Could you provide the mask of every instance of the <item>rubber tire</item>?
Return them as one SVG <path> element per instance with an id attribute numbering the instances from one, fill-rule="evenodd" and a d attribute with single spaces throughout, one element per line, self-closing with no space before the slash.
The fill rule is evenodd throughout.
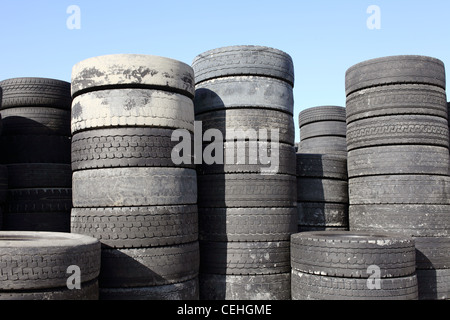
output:
<path id="1" fill-rule="evenodd" d="M 419 300 L 450 300 L 450 269 L 438 269 L 436 270 L 417 270 L 417 274 L 419 293 Z"/>
<path id="2" fill-rule="evenodd" d="M 329 178 L 343 180 L 348 180 L 347 165 L 347 157 L 342 157 L 324 154 L 308 154 L 296 153 L 296 173 L 297 177 L 314 178 Z"/>
<path id="3" fill-rule="evenodd" d="M 193 98 L 195 90 L 194 73 L 190 66 L 182 62 L 168 58 L 149 55 L 131 54 L 114 54 L 89 58 L 78 63 L 72 68 L 71 91 L 74 97 L 87 91 L 94 91 L 111 87 L 120 88 L 140 87 L 157 88 L 172 92 L 179 92 L 189 97 Z"/>
<path id="4" fill-rule="evenodd" d="M 8 167 L 4 165 L 0 165 L 0 205 L 5 203 L 7 199 L 7 192 L 9 187 L 8 180 Z M 1 218 L 0 220 L 1 222 Z M 1 231 L 1 227 L 0 229 Z"/>
<path id="5" fill-rule="evenodd" d="M 347 97 L 346 102 L 347 123 L 349 124 L 353 122 L 368 118 L 383 116 L 398 115 L 425 115 L 441 117 L 447 119 L 448 117 L 446 94 L 445 90 L 435 86 L 415 84 L 402 84 L 400 85 L 395 85 L 376 87 L 370 88 L 353 93 Z"/>
<path id="6" fill-rule="evenodd" d="M 299 124 L 300 130 L 304 126 L 312 123 L 328 121 L 346 122 L 346 108 L 341 106 L 319 106 L 315 107 L 309 108 L 302 110 L 299 114 Z"/>
<path id="7" fill-rule="evenodd" d="M 450 269 L 450 237 L 415 237 L 416 249 L 416 261 L 417 269 L 425 270 L 426 269 Z"/>
<path id="8" fill-rule="evenodd" d="M 282 301 L 291 299 L 291 290 L 290 285 L 291 277 L 290 273 L 267 275 L 248 275 L 244 276 L 232 275 L 222 275 L 206 274 L 200 273 L 199 277 L 200 289 L 200 300 L 223 301 L 243 301 L 247 300 L 258 301 Z"/>
<path id="9" fill-rule="evenodd" d="M 200 244 L 200 273 L 223 275 L 250 275 L 277 274 L 289 272 L 291 268 L 290 263 L 290 246 L 289 241 L 263 242 L 202 242 Z"/>
<path id="10" fill-rule="evenodd" d="M 41 232 L 57 232 L 70 233 L 70 208 L 65 211 L 57 212 L 47 212 L 45 211 L 41 212 L 9 213 L 7 212 L 3 214 L 3 230 L 8 231 L 18 231 Z"/>
<path id="11" fill-rule="evenodd" d="M 179 94 L 156 90 L 132 89 L 105 90 L 86 93 L 77 97 L 73 101 L 71 127 L 72 134 L 82 131 L 94 129 L 117 127 L 142 126 L 177 129 L 185 129 L 193 133 L 195 116 L 193 101 L 187 97 Z"/>
<path id="12" fill-rule="evenodd" d="M 446 76 L 444 63 L 440 60 L 432 57 L 413 55 L 401 55 L 397 56 L 382 57 L 361 62 L 351 67 L 346 71 L 345 78 L 345 91 L 347 96 L 356 91 L 371 87 L 383 85 L 404 84 L 422 84 L 433 85 L 445 89 L 446 87 Z"/>
<path id="13" fill-rule="evenodd" d="M 207 81 L 197 85 L 194 101 L 196 115 L 208 112 L 234 108 L 238 108 L 242 109 L 249 108 L 272 109 L 293 115 L 294 107 L 294 101 L 293 88 L 287 83 L 283 81 L 271 78 L 245 76 L 233 77 L 220 78 Z"/>
<path id="14" fill-rule="evenodd" d="M 73 208 L 71 212 L 71 232 L 80 234 L 84 234 L 99 239 L 104 247 L 115 248 L 140 248 L 177 245 L 198 240 L 198 210 L 196 205 L 188 205 L 184 206 L 132 207 L 108 208 Z"/>
<path id="15" fill-rule="evenodd" d="M 313 203 L 321 202 L 349 204 L 348 184 L 347 180 L 339 180 L 324 178 L 301 178 L 297 178 L 297 202 L 315 202 Z"/>
<path id="16" fill-rule="evenodd" d="M 0 291 L 44 289 L 66 287 L 68 277 L 67 270 L 69 266 L 75 265 L 79 267 L 81 272 L 81 282 L 84 283 L 97 278 L 100 271 L 100 242 L 96 239 L 82 235 L 52 232 L 36 232 L 0 231 L 0 237 L 2 244 L 0 249 L 1 271 Z M 31 267 L 33 271 L 31 275 L 30 271 Z"/>
<path id="17" fill-rule="evenodd" d="M 72 173 L 71 166 L 67 164 L 62 164 L 52 163 L 48 164 L 34 163 L 24 164 L 10 164 L 6 166 L 8 171 L 8 184 L 10 189 L 20 189 L 43 188 L 72 188 Z"/>
<path id="18" fill-rule="evenodd" d="M 331 136 L 346 137 L 347 127 L 346 122 L 338 121 L 323 121 L 321 122 L 317 122 L 310 124 L 304 125 L 300 130 L 300 139 L 303 141 L 311 138 Z"/>
<path id="19" fill-rule="evenodd" d="M 248 75 L 269 77 L 283 80 L 294 86 L 295 77 L 294 72 L 294 64 L 290 55 L 280 50 L 262 46 L 228 46 L 207 51 L 197 56 L 193 61 L 192 65 L 195 75 L 195 81 L 197 85 L 202 82 L 211 79 L 233 76 Z"/>
<path id="20" fill-rule="evenodd" d="M 317 154 L 321 154 L 334 155 L 346 158 L 348 154 L 347 149 L 347 142 L 346 138 L 342 137 L 332 136 L 326 137 L 317 137 L 308 139 L 300 142 L 299 146 L 298 153 Z"/>
<path id="21" fill-rule="evenodd" d="M 4 80 L 0 82 L 0 88 L 2 101 L 1 106 L 2 110 L 7 108 L 31 106 L 35 107 L 39 106 L 44 107 L 55 108 L 70 111 L 72 102 L 71 93 L 71 84 L 68 82 L 55 79 L 22 77 L 24 78 L 13 78 Z"/>
<path id="22" fill-rule="evenodd" d="M 381 278 L 398 278 L 413 275 L 416 269 L 415 250 L 415 242 L 412 237 L 382 232 L 340 232 L 336 231 L 332 232 L 307 232 L 291 235 L 291 260 L 292 268 L 303 273 L 342 278 L 351 278 L 366 279 L 371 277 L 373 273 L 368 273 L 369 266 L 379 266 Z"/>
<path id="23" fill-rule="evenodd" d="M 70 212 L 72 205 L 72 188 L 48 188 L 42 187 L 40 188 L 18 189 L 8 189 L 7 210 L 8 214 L 17 213 L 31 213 Z"/>
<path id="24" fill-rule="evenodd" d="M 309 227 L 315 227 L 323 229 L 327 229 L 340 228 L 348 230 L 349 226 L 349 213 L 348 204 L 344 204 L 320 202 L 297 202 L 297 222 L 303 229 Z"/>
<path id="25" fill-rule="evenodd" d="M 73 174 L 73 207 L 78 208 L 128 207 L 131 206 L 148 206 L 181 205 L 196 204 L 197 200 L 197 182 L 196 171 L 191 169 L 167 168 L 115 168 L 111 169 L 99 169 L 78 171 Z"/>

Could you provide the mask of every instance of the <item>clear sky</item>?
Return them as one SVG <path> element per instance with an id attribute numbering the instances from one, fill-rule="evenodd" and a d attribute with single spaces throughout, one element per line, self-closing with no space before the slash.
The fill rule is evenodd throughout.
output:
<path id="1" fill-rule="evenodd" d="M 294 123 L 298 126 L 298 113 L 306 108 L 324 105 L 345 105 L 345 71 L 356 63 L 369 59 L 392 55 L 407 54 L 426 55 L 441 59 L 446 65 L 450 65 L 450 0 L 429 0 L 425 1 L 409 0 L 308 0 L 228 0 L 224 1 L 204 0 L 168 0 L 164 1 L 140 0 L 117 1 L 113 0 L 0 0 L 0 80 L 18 77 L 44 77 L 70 81 L 72 66 L 83 59 L 106 54 L 126 53 L 159 55 L 175 59 L 191 64 L 196 55 L 211 49 L 232 45 L 263 45 L 283 50 L 292 56 L 296 70 Z M 66 20 L 74 22 L 72 12 L 66 12 L 71 4 L 80 8 L 80 29 L 69 29 Z M 379 18 L 367 11 L 370 5 L 376 5 L 380 10 Z M 369 19 L 370 25 L 380 21 L 379 29 L 370 29 L 367 24 Z M 299 131 L 297 127 L 297 142 L 299 138 Z"/>

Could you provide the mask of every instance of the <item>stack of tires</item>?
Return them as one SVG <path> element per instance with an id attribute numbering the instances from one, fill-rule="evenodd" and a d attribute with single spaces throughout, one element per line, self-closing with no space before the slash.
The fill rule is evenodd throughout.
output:
<path id="1" fill-rule="evenodd" d="M 8 176 L 7 167 L 4 165 L 0 164 L 0 230 L 2 230 L 3 226 L 3 214 L 5 203 L 6 203 L 8 186 Z M 2 125 L 1 112 L 0 114 L 0 135 L 1 137 L 2 129 Z M 0 108 L 1 106 L 1 86 L 0 88 Z"/>
<path id="2" fill-rule="evenodd" d="M 374 232 L 322 231 L 324 232 L 304 232 L 293 235 L 291 241 L 292 271 L 292 300 L 418 300 L 418 287 L 417 276 L 415 272 L 415 246 L 413 238 L 397 234 Z"/>
<path id="3" fill-rule="evenodd" d="M 74 65 L 72 73 L 72 92 L 73 96 L 72 117 L 72 153 L 73 189 L 72 232 L 98 238 L 102 244 L 102 265 L 99 278 L 100 300 L 180 300 L 198 300 L 199 245 L 198 238 L 197 181 L 195 168 L 192 163 L 177 165 L 172 161 L 172 152 L 177 145 L 171 138 L 174 130 L 185 130 L 191 134 L 194 129 L 194 75 L 191 67 L 181 62 L 167 58 L 147 55 L 123 55 L 119 54 L 91 58 Z"/>
<path id="4" fill-rule="evenodd" d="M 71 141 L 70 123 L 71 103 L 70 83 L 54 79 L 38 78 L 15 78 L 1 81 L 2 100 L 1 111 L 3 123 L 3 130 L 0 146 L 3 150 L 1 160 L 2 164 L 6 165 L 8 173 L 8 189 L 7 202 L 4 214 L 4 230 L 29 231 L 70 232 L 70 213 L 72 206 L 72 174 L 70 165 L 71 159 L 70 151 Z"/>
<path id="5" fill-rule="evenodd" d="M 299 232 L 322 230 L 340 230 L 344 231 L 349 229 L 348 216 L 349 201 L 348 196 L 347 154 L 346 133 L 346 109 L 339 106 L 321 106 L 302 110 L 299 115 L 300 135 L 301 139 L 296 161 L 297 169 L 297 193 L 298 227 Z"/>
<path id="6" fill-rule="evenodd" d="M 303 110 L 299 114 L 300 140 L 298 153 L 333 154 L 347 158 L 346 131 L 346 108 L 339 106 L 319 106 Z"/>
<path id="7" fill-rule="evenodd" d="M 395 56 L 375 59 L 359 63 L 346 72 L 348 160 L 350 208 L 350 230 L 380 230 L 398 232 L 414 237 L 417 250 L 417 270 L 420 299 L 448 299 L 450 292 L 450 212 L 449 135 L 445 74 L 444 64 L 439 59 L 421 56 Z"/>
<path id="8" fill-rule="evenodd" d="M 205 157 L 204 162 L 198 162 L 199 212 L 199 230 L 201 243 L 200 284 L 200 298 L 206 300 L 290 300 L 290 235 L 296 232 L 296 185 L 293 108 L 294 67 L 291 57 L 280 50 L 257 46 L 233 46 L 211 50 L 197 56 L 193 62 L 196 81 L 195 109 L 197 125 L 202 127 L 205 137 L 204 156 L 215 155 L 210 150 L 215 145 L 217 162 Z M 214 134 L 216 141 L 211 144 L 210 134 Z"/>
<path id="9" fill-rule="evenodd" d="M 67 233 L 51 232 L 5 231 L 0 231 L 0 300 L 98 300 L 99 295 L 98 280 L 100 269 L 100 242 L 96 239 L 87 236 Z"/>

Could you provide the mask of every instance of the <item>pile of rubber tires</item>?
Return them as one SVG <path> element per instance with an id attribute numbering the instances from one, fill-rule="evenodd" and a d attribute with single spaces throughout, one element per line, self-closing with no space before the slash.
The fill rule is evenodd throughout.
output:
<path id="1" fill-rule="evenodd" d="M 70 213 L 72 205 L 72 186 L 71 157 L 70 152 L 71 140 L 70 124 L 71 104 L 70 83 L 54 79 L 38 78 L 14 78 L 1 81 L 0 86 L 2 103 L 0 109 L 3 125 L 3 132 L 0 139 L 1 155 L 1 163 L 6 167 L 8 174 L 8 189 L 6 203 L 3 218 L 3 230 L 70 232 Z"/>
<path id="2" fill-rule="evenodd" d="M 197 194 L 197 180 L 195 168 L 192 163 L 177 165 L 172 161 L 172 151 L 178 144 L 170 139 L 174 130 L 186 130 L 192 134 L 194 130 L 194 75 L 191 67 L 178 61 L 162 57 L 142 55 L 109 55 L 84 60 L 74 66 L 72 73 L 72 134 L 73 203 L 72 218 L 72 232 L 96 237 L 102 244 L 99 282 L 100 300 L 197 300 L 199 295 L 198 287 L 199 259 Z"/>
<path id="3" fill-rule="evenodd" d="M 198 167 L 200 259 L 200 298 L 207 300 L 290 300 L 290 235 L 296 231 L 296 185 L 293 108 L 294 67 L 290 55 L 276 49 L 256 46 L 234 46 L 211 50 L 197 56 L 192 63 L 196 84 L 195 107 L 196 121 L 202 125 L 200 133 L 204 135 L 204 154 L 209 155 L 212 142 L 207 132 L 222 138 L 224 142 L 216 141 L 225 161 L 210 163 L 204 159 Z M 276 163 L 264 161 L 263 156 L 278 156 L 278 166 L 273 171 L 263 172 Z M 233 134 L 238 128 L 242 130 L 241 134 Z M 238 152 L 244 148 L 245 156 Z M 249 155 L 257 150 L 259 154 Z"/>
<path id="4" fill-rule="evenodd" d="M 100 242 L 94 238 L 76 234 L 52 232 L 4 231 L 0 231 L 0 300 L 98 300 L 99 295 L 98 280 L 100 269 Z"/>
<path id="5" fill-rule="evenodd" d="M 349 213 L 351 230 L 396 232 L 414 237 L 417 253 L 417 271 L 420 299 L 445 299 L 449 297 L 450 279 L 450 211 L 449 142 L 449 132 L 445 74 L 444 64 L 439 60 L 430 57 L 416 56 L 393 56 L 366 61 L 349 68 L 346 74 L 348 163 L 350 208 Z"/>

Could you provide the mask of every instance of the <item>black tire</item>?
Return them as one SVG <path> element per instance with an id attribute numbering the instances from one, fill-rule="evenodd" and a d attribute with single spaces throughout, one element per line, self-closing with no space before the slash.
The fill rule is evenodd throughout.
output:
<path id="1" fill-rule="evenodd" d="M 354 178 L 349 180 L 349 197 L 351 205 L 388 204 L 401 204 L 405 205 L 409 204 L 450 205 L 450 200 L 447 195 L 450 194 L 450 176 L 414 175 L 392 175 L 390 176 L 373 176 Z"/>
<path id="2" fill-rule="evenodd" d="M 74 265 L 79 266 L 81 273 L 81 282 L 84 283 L 95 279 L 99 276 L 100 268 L 100 242 L 96 239 L 82 235 L 50 232 L 36 232 L 0 231 L 0 237 L 2 244 L 0 254 L 2 281 L 0 281 L 0 291 L 45 289 L 66 287 L 69 276 L 67 272 L 68 267 Z M 29 273 L 31 267 L 33 272 Z"/>
<path id="3" fill-rule="evenodd" d="M 322 202 L 348 204 L 349 200 L 348 188 L 348 184 L 347 180 L 339 180 L 324 178 L 307 178 L 299 177 L 297 180 L 297 202 L 314 202 L 312 203 Z"/>
<path id="4" fill-rule="evenodd" d="M 332 136 L 343 137 L 345 138 L 346 136 L 347 127 L 346 122 L 338 121 L 320 121 L 322 122 L 317 122 L 309 124 L 304 125 L 300 130 L 300 139 L 303 141 L 311 138 Z"/>
<path id="5" fill-rule="evenodd" d="M 296 175 L 295 162 L 295 150 L 293 146 L 287 144 L 256 141 L 237 141 L 235 142 L 224 142 L 223 151 L 224 156 L 222 160 L 223 164 L 217 164 L 207 165 L 204 160 L 202 165 L 197 166 L 197 173 L 202 174 L 244 173 L 263 173 L 271 171 L 281 174 Z M 267 160 L 262 158 L 267 156 Z M 273 163 L 265 164 L 270 161 Z"/>
<path id="6" fill-rule="evenodd" d="M 376 266 L 380 268 L 380 278 L 395 278 L 413 275 L 416 267 L 415 254 L 415 243 L 413 238 L 401 235 L 376 232 L 335 232 L 309 232 L 294 234 L 291 238 L 291 254 L 292 268 L 305 273 L 344 278 L 368 278 L 373 274 L 368 272 L 370 266 Z"/>
<path id="7" fill-rule="evenodd" d="M 280 80 L 269 78 L 247 76 L 233 77 L 220 78 L 203 82 L 196 86 L 196 93 L 194 101 L 196 115 L 208 112 L 234 108 L 250 108 L 271 109 L 293 115 L 294 103 L 293 88 L 287 83 Z"/>
<path id="8" fill-rule="evenodd" d="M 192 100 L 184 95 L 157 90 L 131 89 L 122 89 L 118 90 L 103 90 L 86 93 L 77 97 L 73 101 L 71 126 L 72 134 L 82 131 L 94 129 L 135 126 L 167 128 L 176 129 L 185 129 L 191 132 L 194 132 L 194 105 Z"/>
<path id="9" fill-rule="evenodd" d="M 195 90 L 194 73 L 190 66 L 182 62 L 168 58 L 148 55 L 128 54 L 116 54 L 89 58 L 78 63 L 72 68 L 71 91 L 74 97 L 87 91 L 94 91 L 101 89 L 112 87 L 117 88 L 145 87 L 150 88 L 160 88 L 166 91 L 175 92 L 179 92 L 192 98 Z"/>
<path id="10" fill-rule="evenodd" d="M 103 248 L 101 254 L 101 269 L 99 277 L 99 284 L 101 288 L 118 288 L 147 287 L 173 284 L 183 282 L 194 279 L 198 276 L 199 268 L 199 246 L 198 242 L 194 242 L 175 246 L 168 246 L 151 248 L 125 249 L 109 249 Z"/>
<path id="11" fill-rule="evenodd" d="M 294 74 L 294 66 L 292 58 L 286 53 L 277 49 L 260 46 L 229 46 L 210 50 L 199 55 L 195 58 L 192 64 L 194 71 L 196 85 L 207 80 L 223 77 L 248 75 L 270 77 L 283 80 L 294 86 L 295 75 Z"/>
<path id="12" fill-rule="evenodd" d="M 50 164 L 33 163 L 27 164 L 11 164 L 7 165 L 8 173 L 8 184 L 10 189 L 20 189 L 43 188 L 72 188 L 72 173 L 71 166 L 67 164 L 50 163 Z"/>
<path id="13" fill-rule="evenodd" d="M 365 148 L 350 151 L 348 154 L 348 174 L 349 178 L 379 175 L 417 174 L 438 175 L 448 175 L 450 159 L 448 148 L 422 145 L 396 145 L 392 146 L 385 146 Z"/>
<path id="14" fill-rule="evenodd" d="M 300 130 L 304 126 L 312 123 L 328 121 L 346 122 L 346 108 L 341 106 L 318 106 L 316 107 L 308 108 L 304 110 L 299 113 L 299 124 Z"/>
<path id="15" fill-rule="evenodd" d="M 317 137 L 308 139 L 300 142 L 299 146 L 298 153 L 317 154 L 325 154 L 334 155 L 346 158 L 347 156 L 347 140 L 343 137 L 330 136 L 328 137 Z"/>
<path id="16" fill-rule="evenodd" d="M 199 208 L 199 239 L 203 241 L 212 242 L 248 242 L 271 241 L 289 241 L 291 234 L 296 233 L 297 223 L 296 210 L 293 208 Z"/>
<path id="17" fill-rule="evenodd" d="M 172 129 L 146 128 L 120 128 L 91 130 L 75 134 L 72 139 L 72 168 L 73 172 L 89 169 L 131 167 L 169 167 L 188 168 L 195 169 L 193 157 L 191 157 L 191 161 L 186 164 L 175 165 L 172 159 L 172 152 L 179 143 L 178 141 L 171 142 Z"/>
<path id="18" fill-rule="evenodd" d="M 347 165 L 347 157 L 341 157 L 337 156 L 322 154 L 308 154 L 296 153 L 296 171 L 297 177 L 318 178 L 329 178 L 343 180 L 348 180 Z"/>
<path id="19" fill-rule="evenodd" d="M 378 205 L 370 204 L 368 205 L 352 205 L 349 209 L 349 219 L 352 230 L 357 231 L 368 231 L 375 230 L 398 233 L 416 237 L 450 237 L 450 231 L 448 227 L 450 224 L 450 205 L 428 205 L 424 204 L 408 205 L 402 204 L 394 205 L 390 204 L 386 205 Z"/>
<path id="20" fill-rule="evenodd" d="M 369 289 L 367 283 L 367 279 L 331 277 L 304 273 L 293 269 L 291 282 L 292 288 L 292 300 L 369 300 L 418 300 L 418 284 L 416 275 L 398 278 L 394 278 L 380 279 L 381 290 L 373 289 Z"/>
<path id="21" fill-rule="evenodd" d="M 206 175 L 198 177 L 198 203 L 200 207 L 211 208 L 241 208 L 254 207 L 258 208 L 263 207 L 294 207 L 296 203 L 296 177 L 288 175 L 268 175 L 266 176 L 258 174 L 218 174 L 216 175 Z"/>
<path id="22" fill-rule="evenodd" d="M 200 244 L 200 273 L 222 275 L 251 275 L 274 274 L 286 273 L 290 271 L 290 246 L 289 241 L 263 242 L 202 242 Z"/>
<path id="23" fill-rule="evenodd" d="M 350 123 L 367 118 L 394 115 L 425 115 L 441 117 L 447 119 L 448 117 L 446 97 L 446 93 L 444 89 L 435 86 L 415 84 L 403 84 L 401 85 L 394 85 L 369 88 L 352 94 L 347 97 L 346 105 L 347 123 Z"/>
<path id="24" fill-rule="evenodd" d="M 52 135 L 71 136 L 71 114 L 70 110 L 66 110 L 44 107 L 18 107 L 2 110 L 3 134 L 7 136 L 12 135 Z"/>
<path id="25" fill-rule="evenodd" d="M 433 270 L 417 270 L 417 274 L 419 294 L 419 300 L 446 300 L 450 299 L 450 269 L 437 269 Z"/>
<path id="26" fill-rule="evenodd" d="M 3 214 L 3 230 L 8 231 L 17 231 L 42 232 L 57 232 L 70 233 L 70 210 L 60 212 L 49 212 L 11 213 L 7 212 Z"/>
<path id="27" fill-rule="evenodd" d="M 349 216 L 348 204 L 328 203 L 317 203 L 297 202 L 297 215 L 298 225 L 304 229 L 308 227 L 315 227 L 323 229 L 325 228 L 329 229 L 338 228 L 349 229 L 349 223 L 348 214 Z"/>
<path id="28" fill-rule="evenodd" d="M 61 109 L 70 111 L 72 102 L 71 93 L 71 83 L 55 79 L 39 78 L 28 78 L 15 78 L 4 80 L 0 82 L 0 89 L 2 92 L 2 99 L 1 108 L 4 109 L 16 107 L 37 106 Z"/>
<path id="29" fill-rule="evenodd" d="M 115 168 L 111 169 L 99 169 L 78 171 L 73 174 L 73 205 L 77 208 L 92 208 L 115 207 L 142 206 L 177 205 L 196 204 L 197 198 L 197 182 L 196 171 L 192 169 L 166 168 Z"/>
<path id="30" fill-rule="evenodd" d="M 146 207 L 97 208 L 73 208 L 71 214 L 71 232 L 86 235 L 97 238 L 105 247 L 116 248 L 139 248 L 177 245 L 198 240 L 198 207 L 194 205 L 184 206 Z"/>
<path id="31" fill-rule="evenodd" d="M 63 136 L 27 135 L 17 136 L 4 136 L 0 137 L 0 149 L 9 151 L 1 153 L 2 164 L 38 163 L 46 163 L 71 164 L 71 138 Z"/>
<path id="32" fill-rule="evenodd" d="M 419 115 L 403 115 L 401 116 L 391 116 L 371 118 L 365 119 L 349 124 L 347 128 L 347 137 L 348 151 L 356 149 L 377 146 L 410 144 L 421 145 L 449 147 L 449 128 L 447 120 L 439 117 Z"/>
<path id="33" fill-rule="evenodd" d="M 99 300 L 131 300 L 135 301 L 137 300 L 154 301 L 160 300 L 173 301 L 194 301 L 199 300 L 199 284 L 198 278 L 179 283 L 161 286 L 144 287 L 134 288 L 99 288 Z"/>
<path id="34" fill-rule="evenodd" d="M 345 80 L 345 90 L 347 95 L 359 90 L 371 87 L 383 85 L 404 84 L 420 84 L 433 85 L 446 89 L 446 82 L 445 67 L 443 62 L 437 59 L 431 57 L 412 55 L 403 55 L 401 56 L 392 56 L 373 59 L 361 62 L 351 67 L 346 71 Z"/>
<path id="35" fill-rule="evenodd" d="M 291 299 L 291 290 L 290 285 L 291 277 L 290 273 L 267 275 L 246 275 L 242 276 L 236 275 L 226 275 L 202 274 L 199 275 L 200 291 L 200 300 L 216 300 L 223 301 L 227 300 L 234 301 L 256 300 L 263 301 L 282 301 Z"/>
<path id="36" fill-rule="evenodd" d="M 8 189 L 7 207 L 7 211 L 9 214 L 18 213 L 32 213 L 41 212 L 39 213 L 48 212 L 46 213 L 55 212 L 70 212 L 72 205 L 72 188 L 48 188 L 40 187 L 42 188 L 18 189 Z"/>
<path id="37" fill-rule="evenodd" d="M 416 249 L 416 260 L 417 268 L 422 270 L 427 269 L 450 269 L 450 237 L 415 237 Z"/>
<path id="38" fill-rule="evenodd" d="M 8 180 L 8 167 L 4 165 L 0 165 L 0 205 L 6 202 L 7 198 L 7 192 L 9 187 Z"/>
<path id="39" fill-rule="evenodd" d="M 196 116 L 196 121 L 202 121 L 203 134 L 210 129 L 216 129 L 221 132 L 225 141 L 234 141 L 236 138 L 232 135 L 233 131 L 242 130 L 245 132 L 254 133 L 258 138 L 265 129 L 268 136 L 266 140 L 271 142 L 272 138 L 272 132 L 278 131 L 279 142 L 294 145 L 295 137 L 295 127 L 293 118 L 291 115 L 273 110 L 253 108 L 255 109 L 231 109 L 206 113 L 202 114 Z"/>

